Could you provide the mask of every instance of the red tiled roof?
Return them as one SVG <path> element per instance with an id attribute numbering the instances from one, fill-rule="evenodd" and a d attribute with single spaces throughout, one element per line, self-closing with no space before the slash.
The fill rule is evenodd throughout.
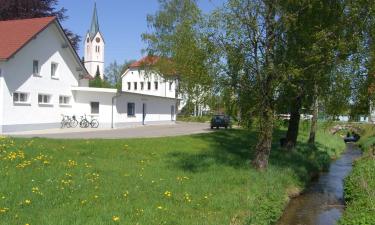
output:
<path id="1" fill-rule="evenodd" d="M 147 56 L 133 63 L 128 67 L 131 68 L 137 68 L 143 66 L 151 66 L 157 63 L 158 62 L 160 58 L 157 56 Z"/>
<path id="2" fill-rule="evenodd" d="M 17 52 L 24 46 L 34 37 L 43 30 L 51 23 L 57 19 L 54 17 L 45 17 L 41 18 L 25 19 L 16 20 L 0 21 L 0 60 L 6 60 L 13 56 Z"/>

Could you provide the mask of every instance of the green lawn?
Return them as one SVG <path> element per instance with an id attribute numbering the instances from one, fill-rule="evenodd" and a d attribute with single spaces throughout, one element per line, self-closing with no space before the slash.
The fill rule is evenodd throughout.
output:
<path id="1" fill-rule="evenodd" d="M 309 179 L 310 175 L 327 166 L 330 158 L 338 155 L 344 148 L 342 141 L 323 132 L 319 134 L 317 148 L 312 148 L 304 144 L 307 134 L 303 132 L 298 152 L 287 153 L 277 148 L 277 143 L 284 131 L 276 131 L 275 143 L 268 172 L 259 173 L 249 167 L 255 143 L 255 133 L 243 130 L 227 130 L 207 134 L 177 137 L 144 139 L 116 140 L 60 140 L 38 139 L 0 139 L 0 224 L 8 225 L 19 224 L 41 225 L 50 224 L 58 225 L 91 224 L 174 224 L 198 225 L 207 224 L 271 224 L 280 216 L 290 194 L 294 194 L 302 189 Z"/>

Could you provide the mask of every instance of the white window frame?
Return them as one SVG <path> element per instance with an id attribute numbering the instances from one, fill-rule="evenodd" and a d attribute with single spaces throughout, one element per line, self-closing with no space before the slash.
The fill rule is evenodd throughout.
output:
<path id="1" fill-rule="evenodd" d="M 50 65 L 51 72 L 50 70 L 51 74 L 51 78 L 53 79 L 57 79 L 59 78 L 58 71 L 59 67 L 59 63 L 53 62 L 51 62 L 51 67 Z M 52 69 L 53 65 L 56 65 L 56 67 L 54 72 L 54 74 Z"/>
<path id="2" fill-rule="evenodd" d="M 169 82 L 169 91 L 172 91 L 173 82 Z"/>
<path id="3" fill-rule="evenodd" d="M 41 105 L 46 105 L 50 106 L 53 105 L 52 102 L 52 95 L 50 94 L 42 93 L 38 93 L 38 104 Z M 39 98 L 41 96 L 42 96 L 42 100 L 40 103 Z M 48 101 L 46 103 L 45 101 L 45 97 L 47 97 Z"/>
<path id="4" fill-rule="evenodd" d="M 33 76 L 35 76 L 40 77 L 40 73 L 39 60 L 33 60 L 33 67 L 32 68 L 33 72 Z M 35 71 L 35 61 L 37 65 L 36 66 L 36 70 L 37 70 L 35 73 L 34 69 Z"/>
<path id="5" fill-rule="evenodd" d="M 13 92 L 12 96 L 13 104 L 18 105 L 30 105 L 30 94 L 26 92 L 16 91 L 14 92 Z M 24 101 L 20 101 L 20 95 L 22 94 L 26 95 L 26 100 Z M 15 97 L 16 94 L 18 96 L 16 102 L 14 98 Z"/>
<path id="6" fill-rule="evenodd" d="M 131 82 L 127 82 L 127 90 L 131 90 Z"/>
<path id="7" fill-rule="evenodd" d="M 62 106 L 71 106 L 71 96 L 61 95 L 59 97 L 59 105 Z M 66 101 L 64 100 L 69 99 Z"/>
<path id="8" fill-rule="evenodd" d="M 138 84 L 139 83 L 135 82 L 133 83 L 134 89 L 134 90 L 138 90 Z"/>

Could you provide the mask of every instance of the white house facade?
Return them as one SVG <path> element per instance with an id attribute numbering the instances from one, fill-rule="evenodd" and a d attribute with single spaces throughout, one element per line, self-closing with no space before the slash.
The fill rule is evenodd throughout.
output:
<path id="1" fill-rule="evenodd" d="M 132 67 L 123 76 L 123 90 L 89 87 L 89 81 L 99 68 L 99 73 L 104 76 L 104 41 L 99 29 L 92 40 L 97 44 L 89 43 L 90 47 L 101 46 L 101 59 L 97 62 L 85 60 L 85 65 L 80 61 L 79 57 L 68 40 L 60 24 L 55 17 L 46 17 L 33 19 L 0 21 L 0 132 L 4 133 L 54 128 L 60 128 L 62 115 L 76 116 L 78 120 L 84 115 L 95 117 L 99 122 L 101 128 L 116 128 L 129 126 L 168 123 L 174 123 L 176 115 L 176 107 L 177 99 L 175 95 L 176 82 L 162 80 L 160 76 L 145 77 L 139 69 Z M 131 82 L 131 88 L 127 89 L 127 82 Z M 97 37 L 101 39 L 102 43 L 95 42 Z M 150 90 L 148 88 L 148 82 L 152 82 Z M 86 57 L 93 53 L 85 52 Z M 94 10 L 94 18 L 96 18 L 96 10 Z M 85 39 L 85 47 L 89 46 Z M 143 81 L 143 91 L 141 88 Z M 89 35 L 90 42 L 92 37 Z"/>

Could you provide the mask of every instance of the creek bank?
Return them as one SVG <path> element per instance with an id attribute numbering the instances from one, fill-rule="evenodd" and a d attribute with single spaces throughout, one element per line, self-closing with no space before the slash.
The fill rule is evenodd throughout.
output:
<path id="1" fill-rule="evenodd" d="M 331 163 L 328 173 L 321 174 L 318 179 L 312 181 L 309 187 L 300 195 L 291 199 L 277 225 L 297 225 L 301 224 L 308 225 L 332 225 L 336 223 L 343 213 L 344 207 L 344 187 L 343 182 L 345 178 L 351 170 L 353 161 L 360 156 L 361 153 L 354 144 L 347 144 L 347 151 L 339 158 Z"/>

